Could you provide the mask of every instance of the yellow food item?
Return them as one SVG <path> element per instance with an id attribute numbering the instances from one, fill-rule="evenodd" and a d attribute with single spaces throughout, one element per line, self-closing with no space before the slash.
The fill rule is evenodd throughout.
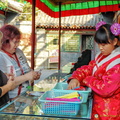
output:
<path id="1" fill-rule="evenodd" d="M 65 94 L 66 95 L 55 97 L 58 98 L 77 98 L 81 95 L 78 94 L 78 92 L 71 92 L 73 93 Z"/>

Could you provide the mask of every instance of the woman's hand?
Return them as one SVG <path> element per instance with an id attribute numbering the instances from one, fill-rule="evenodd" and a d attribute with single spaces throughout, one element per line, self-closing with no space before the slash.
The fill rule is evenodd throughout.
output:
<path id="1" fill-rule="evenodd" d="M 16 87 L 16 83 L 13 76 L 9 76 L 9 78 L 7 82 L 7 84 L 3 85 L 5 86 L 0 87 L 2 89 L 2 93 L 0 97 L 1 97 L 11 90 L 12 90 Z"/>
<path id="2" fill-rule="evenodd" d="M 36 71 L 34 71 L 33 80 L 38 80 L 40 78 L 41 74 L 40 72 Z"/>
<path id="3" fill-rule="evenodd" d="M 71 79 L 68 85 L 68 90 L 72 89 L 76 87 L 80 86 L 80 82 L 76 79 Z"/>
<path id="4" fill-rule="evenodd" d="M 30 81 L 31 84 L 34 80 L 38 80 L 40 77 L 41 73 L 40 73 L 36 71 L 31 70 L 31 71 L 23 75 L 15 77 L 16 85 L 17 86 L 25 82 L 26 81 Z"/>
<path id="5" fill-rule="evenodd" d="M 5 73 L 5 74 L 9 80 L 10 76 L 11 77 L 14 79 L 14 77 L 15 77 L 13 73 Z"/>
<path id="6" fill-rule="evenodd" d="M 36 71 L 32 71 L 34 70 L 30 71 L 30 72 L 25 74 L 26 79 L 31 81 L 36 80 L 37 80 L 41 77 L 39 76 L 42 74 Z"/>
<path id="7" fill-rule="evenodd" d="M 15 83 L 13 74 L 9 74 L 8 77 L 9 78 L 7 84 L 9 88 L 9 90 L 13 90 L 16 86 L 16 81 Z"/>

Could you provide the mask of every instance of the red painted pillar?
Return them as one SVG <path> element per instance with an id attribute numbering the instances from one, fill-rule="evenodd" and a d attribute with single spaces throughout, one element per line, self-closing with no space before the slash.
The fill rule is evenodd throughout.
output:
<path id="1" fill-rule="evenodd" d="M 32 42 L 31 47 L 31 69 L 35 70 L 34 69 L 34 65 L 35 63 L 34 59 L 35 47 L 35 41 L 36 43 L 35 34 L 35 8 L 36 0 L 32 0 L 32 27 L 31 40 L 31 44 Z M 35 82 L 31 83 L 31 86 L 35 85 L 34 84 L 34 83 Z M 32 89 L 33 89 L 33 88 L 32 87 Z"/>
<path id="2" fill-rule="evenodd" d="M 59 57 L 58 70 L 58 83 L 60 81 L 60 77 L 61 67 L 61 2 L 59 2 L 59 42 L 58 40 L 59 46 Z"/>
<path id="3" fill-rule="evenodd" d="M 32 42 L 31 49 L 31 67 L 34 71 L 34 63 L 35 65 L 34 60 L 35 46 L 36 39 L 35 36 L 35 8 L 36 0 L 32 0 L 32 30 L 31 37 L 32 35 L 31 40 L 31 44 Z"/>

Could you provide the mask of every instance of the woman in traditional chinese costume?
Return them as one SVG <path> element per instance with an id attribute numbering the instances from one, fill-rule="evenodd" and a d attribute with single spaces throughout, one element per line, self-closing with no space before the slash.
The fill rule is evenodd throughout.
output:
<path id="1" fill-rule="evenodd" d="M 93 60 L 88 64 L 90 65 L 85 65 L 79 68 L 75 71 L 74 71 L 72 75 L 68 80 L 69 86 L 68 84 L 68 89 L 73 89 L 74 87 L 81 86 L 87 86 L 91 88 L 93 92 L 93 108 L 92 113 L 91 120 L 120 120 L 120 47 L 117 46 L 118 38 L 119 33 L 120 35 L 120 24 L 116 23 L 115 23 L 112 25 L 106 24 L 106 23 L 102 21 L 96 25 L 96 30 L 95 36 L 94 38 L 96 43 L 97 43 L 100 50 L 100 52 L 96 55 L 95 60 Z"/>

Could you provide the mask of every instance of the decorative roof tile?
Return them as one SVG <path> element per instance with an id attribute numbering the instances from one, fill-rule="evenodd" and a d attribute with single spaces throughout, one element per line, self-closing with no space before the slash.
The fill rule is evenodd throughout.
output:
<path id="1" fill-rule="evenodd" d="M 100 14 L 89 14 L 91 15 L 87 15 L 73 16 L 65 17 L 61 17 L 61 27 L 67 29 L 71 28 L 72 29 L 94 29 L 96 24 L 97 22 L 98 24 L 98 22 L 103 20 L 103 16 Z M 59 26 L 59 18 L 54 18 L 49 16 L 41 11 L 40 12 L 40 13 L 38 17 L 36 18 L 37 24 L 37 26 L 35 27 L 40 28 L 58 28 Z"/>

